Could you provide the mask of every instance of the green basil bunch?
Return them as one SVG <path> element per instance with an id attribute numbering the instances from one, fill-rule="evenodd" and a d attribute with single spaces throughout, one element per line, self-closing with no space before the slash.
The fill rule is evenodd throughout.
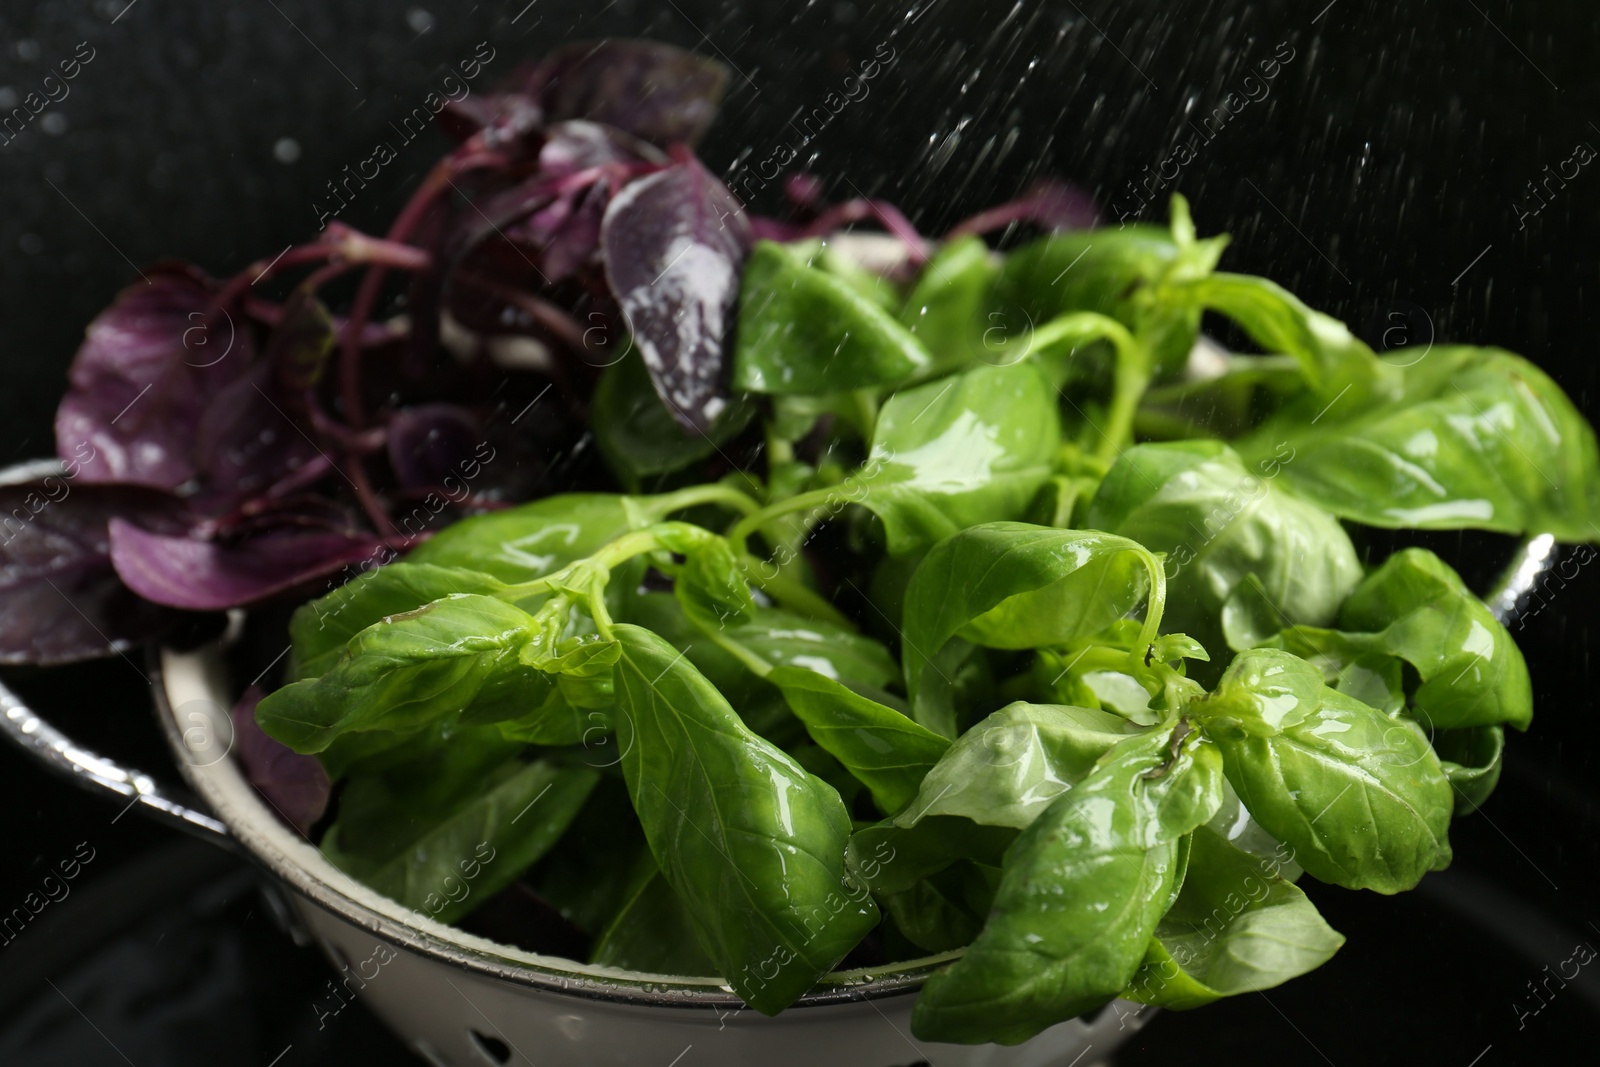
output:
<path id="1" fill-rule="evenodd" d="M 871 274 L 825 242 L 758 243 L 745 268 L 728 405 L 703 437 L 670 419 L 631 359 L 604 373 L 591 416 L 615 483 L 474 517 L 296 612 L 289 683 L 259 702 L 259 724 L 295 752 L 316 754 L 341 790 L 322 850 L 350 874 L 433 920 L 455 921 L 520 878 L 589 939 L 592 961 L 664 974 L 719 975 L 757 1010 L 779 1012 L 854 954 L 883 963 L 952 952 L 918 999 L 913 1026 L 928 1041 L 1017 1042 L 1118 996 L 1181 1009 L 1272 986 L 1316 968 L 1341 946 L 1298 879 L 1394 894 L 1450 862 L 1449 820 L 1483 802 L 1497 779 L 1505 727 L 1528 728 L 1532 689 L 1516 643 L 1448 565 L 1421 548 L 1366 565 L 1360 527 L 1474 528 L 1593 541 L 1600 482 L 1595 435 L 1556 385 L 1523 359 L 1499 350 L 1441 346 L 1408 365 L 1386 359 L 1270 281 L 1216 272 L 1223 239 L 1199 240 L 1180 197 L 1170 227 L 1055 234 L 1000 256 L 970 237 L 943 246 L 912 278 Z M 1200 372 L 1191 356 L 1205 312 L 1225 316 L 1262 349 Z"/>

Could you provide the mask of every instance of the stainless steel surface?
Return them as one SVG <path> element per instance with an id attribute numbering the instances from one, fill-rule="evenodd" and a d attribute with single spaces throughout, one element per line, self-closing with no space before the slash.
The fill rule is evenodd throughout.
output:
<path id="1" fill-rule="evenodd" d="M 135 806 L 169 824 L 224 847 L 233 847 L 233 840 L 226 826 L 213 816 L 176 798 L 151 775 L 123 766 L 73 741 L 22 702 L 7 685 L 0 681 L 0 731 L 27 754 L 86 789 L 111 794 L 126 801 L 122 815 Z"/>
<path id="2" fill-rule="evenodd" d="M 1540 534 L 1524 540 L 1518 547 L 1511 561 L 1498 579 L 1483 598 L 1501 624 L 1509 624 L 1526 605 L 1525 601 L 1537 588 L 1541 580 L 1557 562 L 1561 550 L 1551 534 Z"/>

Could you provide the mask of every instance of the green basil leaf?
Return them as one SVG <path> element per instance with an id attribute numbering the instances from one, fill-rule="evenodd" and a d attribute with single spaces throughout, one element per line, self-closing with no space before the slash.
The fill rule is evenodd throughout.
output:
<path id="1" fill-rule="evenodd" d="M 505 740 L 494 726 L 463 726 L 458 719 L 444 719 L 417 731 L 396 734 L 379 731 L 344 734 L 318 757 L 326 765 L 337 759 L 342 760 L 338 776 L 383 777 L 393 785 L 390 793 L 397 802 L 425 813 L 449 807 L 458 797 L 472 794 L 491 770 L 510 761 L 523 749 L 520 744 Z M 383 831 L 394 829 L 406 832 L 403 826 L 389 826 L 377 818 L 368 820 L 361 831 L 363 841 L 380 841 Z M 349 807 L 349 798 L 341 795 L 340 812 L 343 816 Z"/>
<path id="2" fill-rule="evenodd" d="M 463 594 L 444 598 L 407 614 L 391 617 L 360 632 L 337 665 L 316 679 L 292 683 L 265 697 L 257 707 L 257 720 L 267 733 L 298 752 L 320 752 L 342 733 L 374 730 L 395 731 L 414 730 L 467 709 L 491 677 L 500 672 L 518 673 L 530 692 L 530 703 L 544 699 L 549 685 L 542 675 L 518 663 L 518 652 L 534 631 L 531 615 L 493 597 Z"/>
<path id="3" fill-rule="evenodd" d="M 1459 817 L 1477 810 L 1489 797 L 1497 785 L 1501 774 L 1504 745 L 1504 730 L 1498 726 L 1479 726 L 1472 729 L 1439 731 L 1432 739 L 1446 777 L 1455 793 L 1454 815 Z"/>
<path id="4" fill-rule="evenodd" d="M 1157 370 L 1167 373 L 1182 367 L 1198 335 L 1200 308 L 1179 302 L 1150 299 L 1150 287 L 1170 276 L 1203 276 L 1215 266 L 1226 239 L 1181 243 L 1165 228 L 1137 224 L 1118 228 L 1054 234 L 1018 248 L 1006 257 L 991 296 L 990 326 L 1018 335 L 1064 313 L 1088 311 L 1110 316 L 1139 333 L 1151 348 Z"/>
<path id="5" fill-rule="evenodd" d="M 1532 715 L 1531 683 L 1523 656 L 1511 635 L 1447 564 L 1426 549 L 1412 548 L 1394 553 L 1353 592 L 1341 610 L 1338 623 L 1345 630 L 1380 634 L 1374 645 L 1414 666 L 1423 683 L 1412 696 L 1411 714 L 1426 726 L 1449 729 L 1505 723 L 1526 730 Z"/>
<path id="6" fill-rule="evenodd" d="M 974 909 L 968 898 L 968 884 L 976 865 L 963 861 L 901 892 L 884 898 L 885 907 L 897 927 L 913 944 L 930 953 L 950 951 L 970 943 L 978 934 L 988 908 Z"/>
<path id="7" fill-rule="evenodd" d="M 772 665 L 803 667 L 845 684 L 877 691 L 901 686 L 901 670 L 882 643 L 863 635 L 848 632 L 823 620 L 812 619 L 777 608 L 758 606 L 747 624 L 728 628 L 729 635 Z"/>
<path id="8" fill-rule="evenodd" d="M 1158 440 L 1208 438 L 1232 439 L 1248 433 L 1261 423 L 1263 416 L 1277 409 L 1285 397 L 1306 393 L 1306 384 L 1296 359 L 1282 355 L 1257 356 L 1230 352 L 1203 336 L 1196 346 L 1204 373 L 1158 385 L 1142 395 L 1135 426 L 1142 437 Z"/>
<path id="9" fill-rule="evenodd" d="M 494 595 L 505 587 L 498 579 L 475 571 L 406 561 L 391 563 L 360 576 L 320 598 L 300 606 L 291 617 L 292 664 L 290 674 L 292 680 L 314 679 L 332 668 L 354 636 L 387 617 L 412 611 L 425 604 L 458 593 Z"/>
<path id="10" fill-rule="evenodd" d="M 970 527 L 933 546 L 914 574 L 905 597 L 902 658 L 914 717 L 929 728 L 953 738 L 957 727 L 952 713 L 928 699 L 927 691 L 941 670 L 940 652 L 953 637 L 989 647 L 1020 649 L 1059 644 L 1098 632 L 1137 607 L 1146 598 L 1149 573 L 1159 565 L 1142 546 L 1126 538 L 1103 533 L 1054 529 L 1013 522 L 998 522 Z"/>
<path id="11" fill-rule="evenodd" d="M 772 666 L 802 667 L 861 691 L 874 692 L 880 703 L 891 702 L 883 690 L 901 685 L 899 667 L 882 644 L 868 637 L 846 631 L 824 621 L 807 618 L 778 608 L 757 605 L 746 623 L 719 628 L 718 632 Z M 671 594 L 651 593 L 638 597 L 630 613 L 631 620 L 654 631 L 685 652 L 689 661 L 714 684 L 750 727 L 767 738 L 787 743 L 801 730 L 779 690 L 689 620 Z"/>
<path id="12" fill-rule="evenodd" d="M 862 402 L 863 394 L 854 392 L 822 396 L 776 396 L 769 399 L 770 412 L 764 426 L 770 441 L 793 443 L 803 441 L 817 431 L 819 422 L 827 417 L 829 426 L 822 432 L 829 445 L 850 441 L 852 446 L 870 437 L 876 407 Z M 799 493 L 808 486 L 815 472 L 808 464 L 775 462 L 768 455 L 768 502 Z"/>
<path id="13" fill-rule="evenodd" d="M 458 715 L 436 720 L 421 728 L 396 731 L 378 730 L 343 733 L 317 755 L 331 779 L 338 781 L 348 773 L 374 773 L 414 761 L 428 762 L 444 751 L 451 754 L 476 753 L 491 749 L 498 754 L 501 762 L 515 754 L 521 746 L 505 741 L 496 727 L 464 724 Z M 431 776 L 441 773 L 430 765 L 427 773 Z"/>
<path id="14" fill-rule="evenodd" d="M 590 424 L 602 456 L 624 486 L 637 491 L 647 480 L 685 468 L 712 457 L 748 425 L 756 411 L 755 405 L 736 396 L 719 412 L 707 434 L 686 428 L 670 412 L 657 393 L 642 359 L 632 352 L 603 373 L 592 398 Z"/>
<path id="15" fill-rule="evenodd" d="M 334 864 L 375 890 L 442 923 L 453 923 L 510 884 L 558 840 L 600 777 L 590 768 L 559 766 L 542 760 L 527 764 L 512 760 L 473 780 L 465 796 L 451 798 L 452 803 L 426 808 L 398 795 L 417 788 L 418 781 L 396 782 L 392 777 L 353 778 L 344 790 L 338 819 L 324 840 L 323 850 Z M 383 835 L 369 833 L 374 823 L 386 824 Z"/>
<path id="16" fill-rule="evenodd" d="M 1309 388 L 1325 404 L 1340 397 L 1349 410 L 1359 409 L 1370 398 L 1391 396 L 1396 387 L 1394 370 L 1379 361 L 1371 349 L 1338 320 L 1312 309 L 1278 285 L 1263 278 L 1219 272 L 1172 288 L 1169 293 L 1231 318 L 1267 352 L 1289 355 L 1298 361 Z"/>
<path id="17" fill-rule="evenodd" d="M 1260 643 L 1282 648 L 1315 664 L 1336 689 L 1390 714 L 1404 710 L 1429 729 L 1457 729 L 1506 723 L 1525 730 L 1533 715 L 1531 685 L 1524 658 L 1509 633 L 1448 565 L 1426 550 L 1412 548 L 1395 553 L 1363 582 L 1342 607 L 1339 622 L 1346 630 L 1295 627 Z M 1421 683 L 1410 696 L 1403 689 L 1402 662 L 1411 666 Z"/>
<path id="18" fill-rule="evenodd" d="M 901 809 L 917 792 L 919 783 L 950 746 L 949 740 L 918 725 L 904 714 L 856 692 L 812 669 L 788 666 L 772 669 L 766 680 L 777 686 L 814 741 L 870 789 L 878 809 L 891 814 Z"/>
<path id="19" fill-rule="evenodd" d="M 1221 762 L 1214 746 L 1192 733 L 1172 758 L 1172 731 L 1157 731 L 1124 739 L 1083 780 L 1039 815 L 1008 850 L 1001 883 L 985 926 L 961 959 L 929 979 L 913 1010 L 913 1032 L 924 1041 L 1020 1043 L 1051 1025 L 1105 1004 L 1127 985 L 1141 964 L 1158 920 L 1171 902 L 1181 858 L 1181 840 L 1215 813 L 1221 799 Z"/>
<path id="20" fill-rule="evenodd" d="M 1169 231 L 1158 226 L 1134 224 L 1115 230 L 1071 231 L 1053 234 L 1019 246 L 1005 256 L 995 284 L 995 304 L 1016 308 L 1037 325 L 1066 312 L 1093 311 L 1129 322 L 1118 312 L 1125 312 L 1125 300 L 1136 287 L 1163 276 L 1180 252 Z"/>
<path id="21" fill-rule="evenodd" d="M 955 376 L 896 392 L 880 409 L 867 463 L 840 489 L 841 499 L 868 507 L 882 520 L 892 556 L 912 555 L 961 529 L 987 521 L 1019 518 L 1049 476 L 1061 435 L 1055 392 L 1032 362 L 1001 366 L 980 365 Z"/>
<path id="22" fill-rule="evenodd" d="M 850 833 L 850 820 L 835 790 L 805 772 L 792 758 L 747 729 L 719 692 L 675 649 L 649 630 L 623 623 L 614 629 L 623 653 L 617 667 L 618 727 L 624 775 L 653 854 L 694 920 L 703 947 L 738 994 L 763 1013 L 773 1014 L 789 1004 L 836 964 L 879 920 L 871 898 L 844 881 L 844 849 Z"/>
<path id="23" fill-rule="evenodd" d="M 605 677 L 618 660 L 620 653 L 615 643 L 596 634 L 577 634 L 566 637 L 558 637 L 559 630 L 553 630 L 536 634 L 519 650 L 519 661 L 525 665 L 534 667 L 543 672 L 581 678 Z"/>
<path id="24" fill-rule="evenodd" d="M 621 908 L 595 943 L 590 956 L 591 963 L 653 974 L 699 977 L 717 976 L 717 967 L 699 944 L 691 916 L 646 849 L 641 854 Z"/>
<path id="25" fill-rule="evenodd" d="M 1347 633 L 1337 630 L 1313 627 L 1297 626 L 1255 642 L 1260 645 L 1284 650 L 1315 666 L 1321 673 L 1326 684 L 1388 715 L 1393 715 L 1405 709 L 1402 662 L 1382 649 L 1381 635 Z"/>
<path id="26" fill-rule="evenodd" d="M 991 361 L 1004 352 L 991 352 L 983 347 L 983 328 L 993 324 L 985 319 L 988 291 L 999 271 L 999 260 L 979 237 L 967 236 L 942 245 L 926 263 L 900 313 L 900 322 L 921 341 L 940 367 L 955 367 L 988 355 Z"/>
<path id="27" fill-rule="evenodd" d="M 757 241 L 746 263 L 741 286 L 737 339 L 733 362 L 733 388 L 756 393 L 824 395 L 901 382 L 926 367 L 931 358 L 920 342 L 879 305 L 833 274 L 814 268 L 796 250 L 771 241 Z"/>
<path id="28" fill-rule="evenodd" d="M 865 789 L 863 783 L 849 772 L 834 756 L 817 744 L 802 740 L 786 745 L 785 749 L 807 773 L 829 785 L 838 793 L 847 811 L 854 811 L 859 798 Z"/>
<path id="29" fill-rule="evenodd" d="M 752 730 L 783 745 L 803 735 L 803 728 L 793 717 L 780 692 L 750 669 L 741 659 L 713 640 L 686 616 L 680 603 L 672 593 L 652 592 L 639 596 L 630 614 L 630 621 L 651 630 L 685 653 L 686 657 L 718 690 Z M 764 623 L 770 621 L 769 613 L 780 609 L 758 608 L 758 614 Z"/>
<path id="30" fill-rule="evenodd" d="M 1452 804 L 1451 790 L 1432 747 L 1414 723 L 1388 716 L 1333 689 L 1324 689 L 1320 709 L 1300 722 L 1269 737 L 1207 726 L 1224 755 L 1228 778 L 1252 816 L 1266 831 L 1292 848 L 1296 862 L 1317 879 L 1349 888 L 1391 893 L 1413 888 L 1428 871 L 1444 868 L 1452 856 L 1447 836 Z"/>
<path id="31" fill-rule="evenodd" d="M 1548 532 L 1570 542 L 1600 539 L 1600 455 L 1593 430 L 1558 385 L 1526 359 L 1498 349 L 1434 346 L 1425 356 L 1395 370 L 1401 381 L 1401 394 L 1384 403 L 1359 403 L 1348 397 L 1328 404 L 1326 417 L 1310 423 L 1307 406 L 1291 407 L 1239 446 L 1248 456 L 1286 440 L 1295 450 L 1295 459 L 1283 467 L 1284 477 L 1297 494 L 1342 517 L 1377 527 L 1437 529 L 1480 528 L 1511 533 Z"/>
<path id="32" fill-rule="evenodd" d="M 1225 839 L 1205 827 L 1195 830 L 1182 889 L 1173 907 L 1159 923 L 1141 968 L 1122 995 L 1137 1001 L 1180 1009 L 1199 1007 L 1220 998 L 1272 988 L 1321 966 L 1343 945 L 1345 938 L 1331 928 L 1300 889 L 1275 875 L 1267 865 L 1230 845 Z"/>
<path id="33" fill-rule="evenodd" d="M 595 721 L 595 712 L 608 713 L 615 707 L 615 684 L 612 672 L 607 672 L 586 676 L 567 673 L 554 675 L 561 696 L 571 707 L 585 711 L 592 725 Z M 585 734 L 593 734 L 593 725 Z"/>
<path id="34" fill-rule="evenodd" d="M 755 603 L 742 570 L 727 541 L 718 536 L 692 548 L 687 554 L 685 562 L 676 575 L 674 592 L 688 615 L 717 627 L 736 625 L 749 621 L 755 612 Z"/>
<path id="35" fill-rule="evenodd" d="M 980 824 L 1024 829 L 1057 798 L 1082 779 L 1105 753 L 1136 730 L 1116 715 L 1074 707 L 1016 702 L 990 715 L 959 736 L 922 780 L 915 801 L 897 816 L 895 823 L 908 829 L 928 817 L 961 816 Z"/>
<path id="36" fill-rule="evenodd" d="M 508 583 L 521 583 L 549 575 L 565 565 L 588 556 L 623 534 L 650 524 L 657 517 L 651 509 L 652 498 L 634 498 L 612 494 L 584 493 L 552 496 L 523 505 L 468 518 L 448 526 L 408 554 L 407 562 L 476 570 Z"/>
<path id="37" fill-rule="evenodd" d="M 1267 644 L 1283 629 L 1284 618 L 1273 598 L 1256 574 L 1248 573 L 1237 583 L 1221 607 L 1220 620 L 1223 639 L 1227 646 L 1235 651 L 1241 651 Z"/>
<path id="38" fill-rule="evenodd" d="M 982 826 L 966 818 L 936 815 L 921 819 L 908 829 L 890 819 L 864 828 L 851 835 L 845 861 L 851 877 L 877 895 L 884 898 L 910 889 L 922 880 L 964 859 L 997 868 L 1019 832 L 1009 827 Z"/>
<path id="39" fill-rule="evenodd" d="M 1090 505 L 1087 524 L 1137 541 L 1152 551 L 1167 553 L 1168 597 L 1164 622 L 1169 629 L 1189 634 L 1216 653 L 1223 644 L 1221 620 L 1225 604 L 1248 575 L 1256 575 L 1279 617 L 1278 628 L 1286 624 L 1325 625 L 1333 621 L 1341 603 L 1363 576 L 1353 544 L 1335 518 L 1287 492 L 1271 477 L 1257 477 L 1228 446 L 1213 441 L 1187 441 L 1132 447 L 1114 464 Z"/>
<path id="40" fill-rule="evenodd" d="M 569 922 L 586 933 L 599 936 L 613 920 L 636 885 L 635 873 L 649 853 L 624 783 L 619 777 L 607 776 L 602 778 L 557 844 L 526 877 L 530 885 Z M 607 762 L 606 757 L 598 753 L 587 757 L 600 766 Z M 652 859 L 649 870 L 656 870 Z"/>
<path id="41" fill-rule="evenodd" d="M 1224 723 L 1247 734 L 1271 736 L 1304 722 L 1320 709 L 1325 688 L 1323 674 L 1316 666 L 1290 653 L 1275 649 L 1253 649 L 1238 654 L 1224 673 L 1214 691 L 1203 701 L 1203 712 L 1208 722 Z"/>
<path id="42" fill-rule="evenodd" d="M 842 281 L 869 302 L 891 313 L 895 312 L 902 302 L 903 292 L 892 280 L 865 265 L 872 257 L 872 251 L 863 249 L 865 256 L 853 248 L 845 248 L 845 242 L 851 240 L 848 234 L 840 234 L 841 240 L 827 238 L 804 242 L 790 242 L 785 246 L 800 252 L 803 248 L 810 265 Z M 814 253 L 807 246 L 815 247 Z"/>
<path id="43" fill-rule="evenodd" d="M 1253 857 L 1268 877 L 1280 877 L 1287 881 L 1296 882 L 1304 872 L 1293 858 L 1293 849 L 1279 841 L 1264 830 L 1244 806 L 1233 787 L 1224 779 L 1222 803 L 1217 812 L 1207 824 L 1207 828 L 1229 843 L 1233 847 Z"/>
<path id="44" fill-rule="evenodd" d="M 504 671 L 493 674 L 463 714 L 463 722 L 467 724 L 493 723 L 505 739 L 527 744 L 557 747 L 581 744 L 599 729 L 602 733 L 608 726 L 608 720 L 597 720 L 592 709 L 574 703 L 568 699 L 559 684 L 548 686 L 541 700 L 528 671 Z"/>

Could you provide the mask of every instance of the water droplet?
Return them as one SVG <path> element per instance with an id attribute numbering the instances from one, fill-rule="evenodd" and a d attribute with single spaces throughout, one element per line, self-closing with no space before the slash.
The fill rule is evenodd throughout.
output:
<path id="1" fill-rule="evenodd" d="M 66 132 L 69 124 L 67 118 L 59 112 L 53 111 L 43 116 L 40 122 L 41 129 L 47 134 L 54 136 L 58 136 Z"/>
<path id="2" fill-rule="evenodd" d="M 291 164 L 298 160 L 301 154 L 301 147 L 295 139 L 288 137 L 282 137 L 273 144 L 273 155 L 276 160 L 285 164 Z"/>
<path id="3" fill-rule="evenodd" d="M 420 8 L 411 8 L 406 15 L 406 22 L 419 36 L 428 32 L 434 27 L 434 17 L 427 11 Z"/>
<path id="4" fill-rule="evenodd" d="M 36 61 L 40 55 L 40 48 L 38 43 L 30 38 L 17 41 L 14 45 L 14 51 L 18 59 L 27 62 Z"/>

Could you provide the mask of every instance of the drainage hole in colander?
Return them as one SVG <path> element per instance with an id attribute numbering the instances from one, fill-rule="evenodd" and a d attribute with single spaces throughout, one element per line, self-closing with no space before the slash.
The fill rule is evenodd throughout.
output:
<path id="1" fill-rule="evenodd" d="M 509 1063 L 511 1058 L 511 1050 L 503 1040 L 469 1029 L 468 1034 L 473 1045 L 486 1063 L 501 1065 Z"/>

